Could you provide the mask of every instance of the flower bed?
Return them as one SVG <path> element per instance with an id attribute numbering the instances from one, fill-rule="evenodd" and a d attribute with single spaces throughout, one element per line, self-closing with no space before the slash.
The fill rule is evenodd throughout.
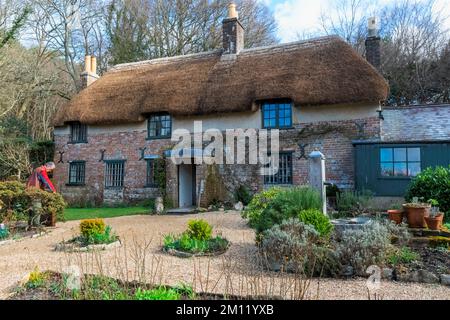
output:
<path id="1" fill-rule="evenodd" d="M 83 220 L 80 224 L 80 235 L 75 237 L 71 240 L 60 243 L 55 246 L 55 251 L 78 252 L 97 250 L 105 250 L 119 247 L 121 244 L 119 237 L 114 233 L 112 231 L 111 227 L 106 225 L 102 219 L 91 219 L 87 220 Z"/>
<path id="2" fill-rule="evenodd" d="M 164 242 L 163 251 L 182 258 L 186 258 L 196 256 L 211 256 L 223 254 L 229 248 L 229 241 L 221 236 L 212 237 L 212 228 L 205 220 L 191 220 L 188 224 L 188 230 L 179 235 L 165 235 Z"/>

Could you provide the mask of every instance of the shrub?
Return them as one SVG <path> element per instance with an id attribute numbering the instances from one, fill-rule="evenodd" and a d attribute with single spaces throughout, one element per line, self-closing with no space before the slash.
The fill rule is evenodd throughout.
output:
<path id="1" fill-rule="evenodd" d="M 335 274 L 339 268 L 335 257 L 332 250 L 325 246 L 320 245 L 320 235 L 313 227 L 302 222 L 297 219 L 288 219 L 264 232 L 261 244 L 261 249 L 268 262 L 272 269 L 280 269 L 287 271 L 300 273 L 321 275 L 326 274 Z"/>
<path id="2" fill-rule="evenodd" d="M 34 188 L 27 190 L 25 188 L 25 184 L 15 181 L 8 181 L 4 182 L 0 182 L 0 201 L 4 204 L 0 206 L 0 221 L 11 220 L 28 220 L 28 210 L 32 205 L 33 201 L 40 200 L 42 204 L 42 213 L 47 214 L 56 215 L 58 221 L 64 220 L 64 208 L 66 207 L 66 203 L 60 194 L 47 192 L 39 189 Z"/>
<path id="3" fill-rule="evenodd" d="M 418 176 L 414 178 L 409 187 L 405 197 L 410 202 L 415 196 L 425 202 L 429 201 L 430 199 L 434 199 L 438 201 L 441 210 L 446 213 L 447 220 L 450 214 L 450 166 L 448 167 L 430 167 L 421 172 Z"/>
<path id="4" fill-rule="evenodd" d="M 80 222 L 80 232 L 83 237 L 88 238 L 92 237 L 96 234 L 104 234 L 106 229 L 106 225 L 103 219 L 88 219 Z"/>
<path id="5" fill-rule="evenodd" d="M 278 187 L 273 187 L 263 191 L 254 195 L 252 199 L 249 204 L 242 213 L 242 217 L 248 219 L 251 227 L 255 228 L 259 219 L 261 215 L 264 210 L 268 206 L 270 202 L 276 195 L 282 191 L 282 189 Z"/>
<path id="6" fill-rule="evenodd" d="M 337 193 L 336 199 L 336 203 L 337 209 L 341 215 L 345 215 L 356 216 L 364 212 L 364 210 L 368 208 L 370 201 L 373 196 L 372 192 L 368 191 L 364 191 L 360 192 L 356 191 L 345 191 Z"/>
<path id="7" fill-rule="evenodd" d="M 19 182 L 15 181 L 6 181 L 4 182 L 0 182 L 0 200 L 2 205 L 0 209 L 0 223 L 3 222 L 21 220 L 27 220 L 27 209 L 29 202 L 25 194 L 25 185 Z"/>
<path id="8" fill-rule="evenodd" d="M 242 185 L 240 185 L 235 191 L 235 198 L 236 202 L 242 202 L 243 205 L 246 206 L 250 203 L 253 197 L 250 191 L 246 186 Z"/>
<path id="9" fill-rule="evenodd" d="M 85 238 L 85 242 L 88 244 L 108 244 L 117 241 L 118 237 L 113 233 L 112 234 L 112 229 L 110 226 L 106 226 L 105 231 L 102 233 L 95 233 L 90 236 L 91 237 Z"/>
<path id="10" fill-rule="evenodd" d="M 38 189 L 34 188 L 26 190 L 26 195 L 28 199 L 29 203 L 31 203 L 35 200 L 40 200 L 42 204 L 42 210 L 44 214 L 48 214 L 56 217 L 58 221 L 64 221 L 64 211 L 66 204 L 62 196 L 58 193 L 52 193 Z"/>
<path id="11" fill-rule="evenodd" d="M 156 210 L 156 199 L 154 198 L 150 198 L 145 200 L 144 200 L 140 202 L 140 205 L 148 208 L 153 212 Z"/>
<path id="12" fill-rule="evenodd" d="M 212 238 L 212 228 L 205 220 L 191 220 L 188 224 L 188 230 L 177 236 L 171 235 L 166 235 L 164 238 L 164 250 L 174 249 L 195 254 L 200 253 L 207 253 L 225 251 L 228 247 L 229 241 L 219 236 Z"/>
<path id="13" fill-rule="evenodd" d="M 219 236 L 212 238 L 208 240 L 201 240 L 193 238 L 186 232 L 185 232 L 178 236 L 170 235 L 166 235 L 164 238 L 164 249 L 167 250 L 173 249 L 181 251 L 195 254 L 200 253 L 207 253 L 218 252 L 226 250 L 229 244 L 228 240 L 225 239 Z"/>
<path id="14" fill-rule="evenodd" d="M 389 255 L 387 259 L 387 260 L 391 265 L 396 266 L 402 264 L 408 264 L 419 259 L 419 254 L 411 250 L 411 249 L 407 247 L 403 247 L 400 249 L 394 250 L 394 252 Z"/>
<path id="15" fill-rule="evenodd" d="M 284 189 L 277 194 L 267 205 L 267 206 L 259 217 L 255 222 L 255 227 L 258 233 L 265 231 L 277 224 L 281 224 L 283 220 L 284 220 L 298 216 L 301 211 L 311 209 L 315 209 L 319 210 L 322 206 L 320 194 L 314 189 L 306 187 L 296 187 L 294 188 Z"/>
<path id="16" fill-rule="evenodd" d="M 151 290 L 143 290 L 140 288 L 136 291 L 135 296 L 136 300 L 179 300 L 181 297 L 181 295 L 177 290 L 164 287 L 158 287 L 158 288 Z"/>
<path id="17" fill-rule="evenodd" d="M 302 222 L 306 224 L 313 226 L 316 231 L 323 237 L 328 237 L 331 233 L 333 229 L 333 226 L 329 218 L 325 215 L 319 210 L 315 209 L 307 209 L 309 210 L 304 210 L 299 213 L 298 218 Z"/>
<path id="18" fill-rule="evenodd" d="M 202 241 L 203 240 L 210 240 L 212 236 L 212 226 L 208 224 L 209 223 L 204 220 L 190 220 L 188 223 L 188 228 L 187 232 L 190 237 L 194 239 Z"/>
<path id="19" fill-rule="evenodd" d="M 391 248 L 391 234 L 388 227 L 374 220 L 371 224 L 360 229 L 350 229 L 343 231 L 340 241 L 336 245 L 336 253 L 342 265 L 349 265 L 353 267 L 355 272 L 359 275 L 364 275 L 368 266 L 381 264 L 385 262 L 390 248 Z"/>

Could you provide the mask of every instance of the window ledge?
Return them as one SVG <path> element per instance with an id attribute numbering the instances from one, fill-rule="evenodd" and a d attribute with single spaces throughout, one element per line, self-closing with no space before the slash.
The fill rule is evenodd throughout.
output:
<path id="1" fill-rule="evenodd" d="M 146 139 L 147 141 L 156 140 L 163 140 L 167 139 L 167 140 L 171 139 L 171 136 L 163 136 L 159 137 L 147 137 Z"/>
<path id="2" fill-rule="evenodd" d="M 69 141 L 68 143 L 69 145 L 82 144 L 88 144 L 88 142 L 86 141 Z"/>
<path id="3" fill-rule="evenodd" d="M 65 185 L 68 187 L 84 187 L 87 185 L 84 183 L 82 184 L 68 183 Z"/>

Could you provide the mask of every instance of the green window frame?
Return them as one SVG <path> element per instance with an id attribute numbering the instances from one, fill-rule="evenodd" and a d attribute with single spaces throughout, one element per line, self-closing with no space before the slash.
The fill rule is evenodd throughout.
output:
<path id="1" fill-rule="evenodd" d="M 86 162 L 84 161 L 71 161 L 69 164 L 69 178 L 68 185 L 71 186 L 81 186 L 85 185 L 85 177 L 86 169 L 85 171 L 86 166 Z"/>
<path id="2" fill-rule="evenodd" d="M 387 147 L 380 147 L 379 152 L 380 168 L 380 176 L 383 178 L 411 178 L 417 176 L 422 171 L 421 158 L 421 148 L 416 146 L 412 147 L 402 146 L 392 146 Z"/>
<path id="3" fill-rule="evenodd" d="M 87 125 L 83 124 L 79 122 L 74 122 L 70 124 L 70 143 L 73 144 L 83 143 L 87 143 Z"/>
<path id="4" fill-rule="evenodd" d="M 125 160 L 106 160 L 105 163 L 105 188 L 124 188 L 125 170 Z"/>
<path id="5" fill-rule="evenodd" d="M 264 175 L 264 185 L 293 185 L 293 152 L 279 152 L 279 169 L 277 173 L 273 175 Z"/>
<path id="6" fill-rule="evenodd" d="M 293 116 L 292 103 L 287 101 L 276 101 L 274 102 L 266 102 L 262 103 L 261 112 L 262 110 L 262 127 L 265 129 L 288 129 L 292 128 L 293 124 Z"/>
<path id="7" fill-rule="evenodd" d="M 165 139 L 171 137 L 172 129 L 172 116 L 166 113 L 162 113 L 160 114 L 154 114 L 149 116 L 148 121 L 148 139 Z"/>

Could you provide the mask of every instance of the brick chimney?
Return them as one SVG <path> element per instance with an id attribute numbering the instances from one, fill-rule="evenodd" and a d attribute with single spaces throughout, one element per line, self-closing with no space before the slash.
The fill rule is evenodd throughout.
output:
<path id="1" fill-rule="evenodd" d="M 87 55 L 85 57 L 85 69 L 81 75 L 81 89 L 85 89 L 86 88 L 95 82 L 99 77 L 97 73 L 97 62 L 96 57 Z"/>
<path id="2" fill-rule="evenodd" d="M 242 25 L 239 20 L 238 13 L 236 10 L 236 4 L 231 3 L 228 8 L 228 17 L 223 20 L 223 48 L 225 54 L 237 54 L 244 49 L 244 29 Z"/>
<path id="3" fill-rule="evenodd" d="M 366 60 L 373 65 L 376 69 L 380 70 L 381 66 L 381 38 L 379 37 L 377 19 L 374 17 L 368 19 L 368 37 L 365 42 L 366 52 Z"/>

